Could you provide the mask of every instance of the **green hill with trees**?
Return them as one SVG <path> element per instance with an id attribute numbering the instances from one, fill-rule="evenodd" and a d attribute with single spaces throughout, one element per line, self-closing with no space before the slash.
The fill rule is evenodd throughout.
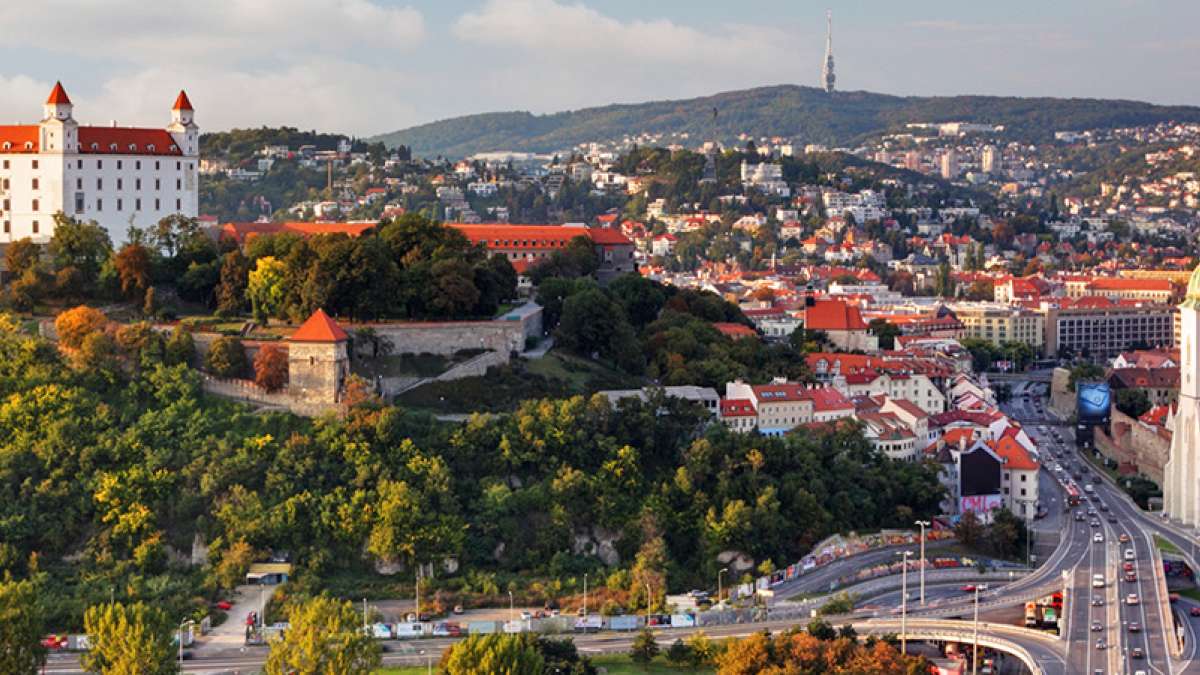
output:
<path id="1" fill-rule="evenodd" d="M 905 97 L 858 91 L 827 93 L 817 88 L 781 85 L 721 93 L 693 99 L 613 105 L 542 115 L 521 111 L 486 113 L 448 119 L 376 136 L 368 141 L 381 141 L 390 147 L 406 145 L 418 156 L 458 157 L 486 151 L 553 152 L 583 142 L 619 139 L 634 133 L 686 133 L 694 141 L 711 138 L 730 143 L 740 134 L 790 137 L 800 142 L 842 145 L 875 133 L 902 128 L 905 123 L 960 121 L 1005 125 L 1007 137 L 1032 141 L 1049 139 L 1054 131 L 1133 126 L 1168 121 L 1200 121 L 1200 107 L 1166 106 L 1123 100 L 998 97 L 992 96 Z"/>

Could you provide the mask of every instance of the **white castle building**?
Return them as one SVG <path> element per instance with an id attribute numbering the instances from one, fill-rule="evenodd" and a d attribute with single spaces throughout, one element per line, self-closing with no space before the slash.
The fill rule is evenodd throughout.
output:
<path id="1" fill-rule="evenodd" d="M 164 129 L 80 125 L 73 117 L 74 107 L 61 83 L 57 83 L 43 106 L 43 118 L 39 124 L 0 126 L 0 244 L 28 237 L 38 242 L 48 241 L 53 234 L 55 213 L 61 212 L 81 220 L 95 220 L 108 231 L 115 244 L 123 241 L 130 225 L 146 227 L 173 213 L 195 218 L 198 214 L 198 192 L 199 136 L 192 105 L 182 90 L 172 107 L 170 124 Z"/>
<path id="2" fill-rule="evenodd" d="M 1191 526 L 1200 525 L 1200 267 L 1196 268 L 1190 279 L 1185 300 L 1180 306 L 1180 387 L 1178 409 L 1171 423 L 1172 439 L 1168 460 L 1164 467 L 1164 511 L 1171 517 Z"/>

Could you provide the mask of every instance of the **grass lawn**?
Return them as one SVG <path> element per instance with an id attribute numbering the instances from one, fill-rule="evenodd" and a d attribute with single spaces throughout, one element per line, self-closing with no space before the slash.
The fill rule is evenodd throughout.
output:
<path id="1" fill-rule="evenodd" d="M 1181 554 L 1182 553 L 1174 544 L 1157 534 L 1153 534 L 1153 538 L 1155 543 L 1159 550 L 1165 553 Z"/>
<path id="2" fill-rule="evenodd" d="M 632 662 L 628 655 L 620 654 L 603 654 L 589 657 L 596 666 L 605 669 L 609 675 L 631 675 L 681 673 L 698 673 L 704 675 L 710 675 L 716 672 L 714 668 L 704 668 L 696 669 L 686 666 L 677 667 L 668 663 L 661 655 L 645 667 Z M 428 672 L 426 667 L 399 667 L 397 668 L 387 668 L 377 671 L 375 675 L 423 675 Z M 434 672 L 440 672 L 435 663 Z M 665 649 L 667 645 L 659 645 Z"/>

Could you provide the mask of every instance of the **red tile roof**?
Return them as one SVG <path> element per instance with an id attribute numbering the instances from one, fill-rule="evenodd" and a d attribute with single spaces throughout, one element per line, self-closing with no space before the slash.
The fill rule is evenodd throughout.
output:
<path id="1" fill-rule="evenodd" d="M 1011 436 L 1005 435 L 991 446 L 996 454 L 1005 460 L 1004 468 L 1014 470 L 1035 471 L 1039 468 L 1038 464 L 1019 442 Z"/>
<path id="2" fill-rule="evenodd" d="M 180 156 L 182 152 L 169 132 L 159 129 L 119 127 L 81 126 L 78 130 L 80 154 L 123 154 Z"/>
<path id="3" fill-rule="evenodd" d="M 355 237 L 376 226 L 377 222 L 334 223 L 296 222 L 228 222 L 220 225 L 220 231 L 223 236 L 229 236 L 239 243 L 243 243 L 256 236 L 289 233 L 307 236 L 322 234 L 336 234 L 340 233 Z"/>
<path id="4" fill-rule="evenodd" d="M 45 104 L 60 105 L 71 105 L 71 102 L 60 81 L 56 83 Z"/>
<path id="5" fill-rule="evenodd" d="M 805 328 L 809 330 L 836 330 L 840 331 L 853 330 L 866 330 L 868 326 L 863 320 L 859 309 L 840 300 L 817 300 L 812 307 L 807 308 L 805 315 Z"/>
<path id="6" fill-rule="evenodd" d="M 722 418 L 735 417 L 751 417 L 756 415 L 756 412 L 751 401 L 744 399 L 722 399 L 720 414 Z"/>
<path id="7" fill-rule="evenodd" d="M 349 340 L 349 336 L 340 326 L 321 309 L 317 309 L 288 340 L 295 342 L 333 343 Z"/>
<path id="8" fill-rule="evenodd" d="M 40 146 L 38 125 L 6 125 L 0 127 L 0 153 L 35 153 L 39 151 Z"/>
<path id="9" fill-rule="evenodd" d="M 181 110 L 192 111 L 193 109 L 192 105 L 185 92 L 186 91 L 181 90 L 171 110 Z"/>
<path id="10" fill-rule="evenodd" d="M 557 225 L 485 224 L 448 223 L 444 225 L 460 230 L 472 243 L 483 243 L 491 247 L 516 248 L 562 248 L 573 238 L 579 236 L 589 237 L 594 242 L 601 245 L 632 245 L 631 241 L 619 231 L 607 228 L 591 228 L 575 226 Z"/>
<path id="11" fill-rule="evenodd" d="M 1145 279 L 1100 277 L 1092 280 L 1087 286 L 1092 290 L 1112 290 L 1117 291 L 1121 290 L 1142 291 L 1173 291 L 1174 287 L 1171 281 L 1167 279 Z"/>
<path id="12" fill-rule="evenodd" d="M 713 322 L 712 326 L 725 335 L 734 339 L 753 337 L 757 337 L 757 333 L 754 329 L 742 324 L 727 322 Z"/>
<path id="13" fill-rule="evenodd" d="M 823 387 L 805 390 L 806 396 L 812 400 L 815 412 L 825 412 L 835 410 L 854 410 L 854 404 L 837 390 L 831 387 Z"/>

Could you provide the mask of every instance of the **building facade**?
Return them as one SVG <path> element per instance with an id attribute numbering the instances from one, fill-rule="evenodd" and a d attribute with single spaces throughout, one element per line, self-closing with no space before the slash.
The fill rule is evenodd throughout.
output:
<path id="1" fill-rule="evenodd" d="M 1185 299 L 1179 308 L 1181 329 L 1181 355 L 1179 405 L 1171 424 L 1172 435 L 1168 460 L 1164 468 L 1164 513 L 1191 526 L 1200 525 L 1200 266 L 1192 274 Z"/>
<path id="2" fill-rule="evenodd" d="M 74 119 L 74 106 L 59 82 L 43 106 L 43 118 L 38 124 L 0 126 L 0 242 L 11 242 L 27 237 L 44 243 L 54 235 L 54 215 L 60 212 L 80 220 L 94 220 L 106 229 L 114 242 L 124 241 L 129 226 L 147 227 L 174 213 L 193 218 L 198 215 L 199 134 L 191 103 L 181 90 L 171 110 L 170 123 L 163 129 L 81 125 Z"/>
<path id="3" fill-rule="evenodd" d="M 1170 305 L 1123 300 L 1119 301 L 1094 296 L 1079 299 L 1073 303 L 1042 303 L 1041 310 L 1045 323 L 1045 355 L 1050 356 L 1065 354 L 1085 356 L 1093 360 L 1106 362 L 1132 348 L 1171 348 L 1175 343 L 1175 320 L 1176 308 Z"/>
<path id="4" fill-rule="evenodd" d="M 951 307 L 955 316 L 962 324 L 964 337 L 982 339 L 997 345 L 1007 342 L 1024 342 L 1041 352 L 1045 342 L 1045 318 L 1036 312 L 995 303 L 958 303 Z"/>

